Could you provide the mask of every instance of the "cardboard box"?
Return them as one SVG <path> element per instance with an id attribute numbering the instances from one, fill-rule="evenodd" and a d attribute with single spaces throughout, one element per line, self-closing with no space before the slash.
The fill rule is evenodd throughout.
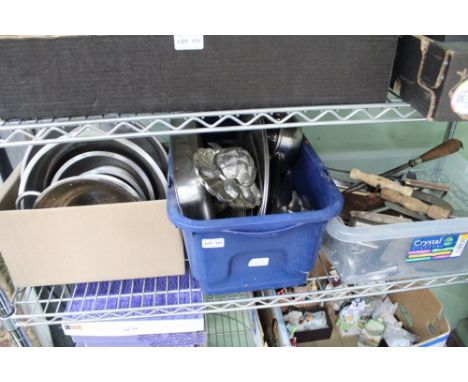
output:
<path id="1" fill-rule="evenodd" d="M 395 316 L 404 324 L 404 328 L 419 337 L 420 341 L 412 346 L 417 347 L 444 346 L 450 333 L 450 326 L 447 318 L 443 316 L 443 307 L 441 303 L 429 289 L 420 290 L 389 294 L 390 299 L 394 303 L 398 303 L 398 308 Z M 336 326 L 336 316 L 333 314 L 334 329 L 331 338 L 328 340 L 304 343 L 298 346 L 326 347 L 352 347 L 357 346 L 358 340 L 358 336 L 341 336 L 339 330 Z"/>
<path id="2" fill-rule="evenodd" d="M 0 39 L 0 119 L 94 115 L 108 113 L 133 113 L 213 110 L 381 102 L 385 101 L 396 49 L 397 36 L 174 36 L 77 36 L 71 37 Z"/>
<path id="3" fill-rule="evenodd" d="M 436 41 L 424 36 L 405 36 L 400 39 L 395 68 L 395 88 L 400 91 L 401 97 L 429 119 L 443 121 L 468 120 L 468 41 L 450 39 L 445 41 Z"/>
<path id="4" fill-rule="evenodd" d="M 419 342 L 413 346 L 423 347 L 432 346 L 444 346 L 450 333 L 450 325 L 447 318 L 443 314 L 443 305 L 429 289 L 420 290 L 389 294 L 391 301 L 399 305 L 395 316 L 403 323 L 405 328 L 420 338 Z M 272 346 L 290 346 L 288 335 L 282 316 L 281 308 L 275 308 L 259 310 L 267 339 Z M 337 318 L 330 304 L 328 304 L 327 311 L 333 326 L 330 339 L 298 343 L 298 347 L 357 347 L 358 336 L 341 336 L 340 331 L 336 326 Z M 325 275 L 324 268 L 317 263 L 313 273 L 318 276 Z M 331 265 L 323 254 L 321 257 L 323 265 L 328 269 Z M 264 291 L 267 295 L 275 295 L 274 290 Z"/>
<path id="5" fill-rule="evenodd" d="M 19 169 L 18 167 L 0 188 L 0 252 L 5 261 L 14 285 L 18 287 L 139 278 L 183 274 L 185 270 L 183 243 L 180 233 L 166 217 L 166 200 L 129 203 L 32 210 L 15 210 L 14 204 L 19 183 Z"/>
<path id="6" fill-rule="evenodd" d="M 398 307 L 396 317 L 403 323 L 405 328 L 420 338 L 420 341 L 414 345 L 418 347 L 439 346 L 444 346 L 450 333 L 450 325 L 447 318 L 443 314 L 443 306 L 436 296 L 428 289 L 405 292 L 390 295 L 391 300 L 398 303 Z"/>

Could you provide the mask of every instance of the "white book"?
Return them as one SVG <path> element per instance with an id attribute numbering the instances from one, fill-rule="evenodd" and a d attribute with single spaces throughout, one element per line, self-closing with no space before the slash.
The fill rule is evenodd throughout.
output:
<path id="1" fill-rule="evenodd" d="M 199 315 L 199 317 L 188 318 L 160 319 L 155 318 L 106 321 L 90 322 L 79 322 L 62 324 L 63 331 L 66 335 L 75 336 L 97 336 L 101 337 L 157 334 L 176 333 L 203 331 L 205 326 L 203 315 Z"/>

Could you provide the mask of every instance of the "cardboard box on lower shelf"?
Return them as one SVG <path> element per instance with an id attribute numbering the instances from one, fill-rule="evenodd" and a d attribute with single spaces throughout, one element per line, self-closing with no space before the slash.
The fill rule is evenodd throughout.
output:
<path id="1" fill-rule="evenodd" d="M 404 292 L 391 293 L 386 296 L 374 296 L 360 299 L 365 302 L 366 309 L 358 315 L 354 326 L 345 321 L 337 324 L 341 311 L 352 301 L 358 301 L 351 292 L 344 295 L 342 300 L 325 302 L 322 309 L 326 309 L 332 329 L 328 339 L 311 341 L 307 342 L 298 340 L 296 335 L 291 336 L 295 326 L 285 314 L 292 311 L 317 310 L 320 303 L 295 304 L 295 306 L 260 310 L 259 313 L 264 327 L 265 335 L 269 345 L 282 347 L 294 345 L 308 347 L 344 347 L 367 346 L 389 346 L 385 341 L 387 332 L 382 336 L 377 335 L 373 338 L 364 336 L 361 326 L 365 322 L 378 320 L 381 325 L 394 321 L 397 327 L 401 326 L 408 332 L 408 336 L 417 337 L 412 346 L 422 347 L 433 346 L 445 346 L 451 329 L 448 320 L 443 314 L 443 306 L 429 288 Z M 388 297 L 387 303 L 392 307 L 390 320 L 382 314 L 383 310 L 378 313 L 376 307 Z M 324 276 L 324 269 L 331 266 L 322 254 L 321 258 L 324 268 L 316 266 L 313 273 L 319 276 Z M 267 295 L 277 295 L 279 291 L 269 290 L 263 292 Z M 338 278 L 333 280 L 329 278 L 330 285 L 326 286 L 326 290 L 333 283 L 339 282 Z M 338 284 L 338 288 L 345 287 L 347 284 Z M 364 316 L 372 318 L 364 320 Z M 289 320 L 289 328 L 285 323 Z M 403 346 L 401 340 L 398 345 Z"/>
<path id="2" fill-rule="evenodd" d="M 116 204 L 30 210 L 15 210 L 15 202 L 19 180 L 19 169 L 16 169 L 0 188 L 0 252 L 4 259 L 13 282 L 16 287 L 127 279 L 175 275 L 182 275 L 185 271 L 183 243 L 180 233 L 167 218 L 165 200 Z"/>
<path id="3" fill-rule="evenodd" d="M 410 332 L 418 337 L 419 341 L 412 346 L 418 347 L 441 346 L 445 346 L 448 337 L 450 332 L 450 326 L 447 318 L 442 315 L 443 307 L 440 302 L 429 289 L 398 293 L 388 295 L 391 301 L 398 304 L 398 308 L 396 314 L 397 319 L 403 323 L 403 327 Z M 327 347 L 351 347 L 358 346 L 358 335 L 342 336 L 339 329 L 336 326 L 336 315 L 329 311 L 334 327 L 330 339 L 303 343 L 299 343 L 298 346 Z"/>

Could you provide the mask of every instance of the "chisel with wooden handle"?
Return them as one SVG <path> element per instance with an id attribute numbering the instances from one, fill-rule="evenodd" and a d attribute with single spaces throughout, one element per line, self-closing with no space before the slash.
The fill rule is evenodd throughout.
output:
<path id="1" fill-rule="evenodd" d="M 449 191 L 449 186 L 445 184 L 429 182 L 420 180 L 410 179 L 405 179 L 404 181 L 407 186 L 419 188 L 423 188 L 427 189 L 440 191 L 447 192 Z"/>
<path id="2" fill-rule="evenodd" d="M 463 146 L 462 142 L 457 139 L 450 139 L 424 153 L 418 157 L 409 161 L 402 165 L 392 169 L 380 174 L 380 176 L 387 177 L 399 173 L 399 172 L 411 167 L 414 167 L 419 164 L 437 159 L 439 159 L 452 154 L 460 150 Z M 366 183 L 361 182 L 344 191 L 345 193 L 349 193 L 360 189 L 366 186 Z"/>
<path id="3" fill-rule="evenodd" d="M 377 187 L 390 189 L 400 193 L 407 196 L 411 196 L 413 191 L 412 187 L 403 186 L 398 183 L 380 176 L 371 174 L 368 174 L 361 171 L 359 169 L 353 168 L 350 173 L 350 178 L 352 179 L 361 181 L 373 187 Z"/>
<path id="4" fill-rule="evenodd" d="M 451 213 L 451 211 L 438 206 L 432 205 L 427 204 L 415 198 L 408 196 L 403 195 L 393 190 L 387 189 L 385 188 L 381 190 L 380 195 L 382 199 L 398 204 L 402 206 L 411 211 L 425 214 L 429 217 L 433 219 L 445 219 L 449 217 Z"/>

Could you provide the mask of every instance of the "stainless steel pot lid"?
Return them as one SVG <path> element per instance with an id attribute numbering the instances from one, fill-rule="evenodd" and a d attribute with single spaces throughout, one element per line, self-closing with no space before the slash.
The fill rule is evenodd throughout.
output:
<path id="1" fill-rule="evenodd" d="M 151 183 L 143 170 L 134 162 L 130 159 L 122 155 L 116 153 L 104 151 L 89 151 L 78 155 L 65 162 L 56 172 L 50 184 L 52 184 L 64 178 L 75 176 L 88 172 L 106 174 L 115 176 L 128 183 L 141 195 L 142 199 L 155 200 L 155 195 Z M 99 172 L 96 168 L 100 168 Z"/>
<path id="2" fill-rule="evenodd" d="M 124 182 L 111 176 L 99 175 L 83 175 L 64 179 L 53 184 L 43 191 L 37 198 L 34 203 L 33 208 L 48 208 L 104 204 L 142 201 L 137 192 Z"/>

